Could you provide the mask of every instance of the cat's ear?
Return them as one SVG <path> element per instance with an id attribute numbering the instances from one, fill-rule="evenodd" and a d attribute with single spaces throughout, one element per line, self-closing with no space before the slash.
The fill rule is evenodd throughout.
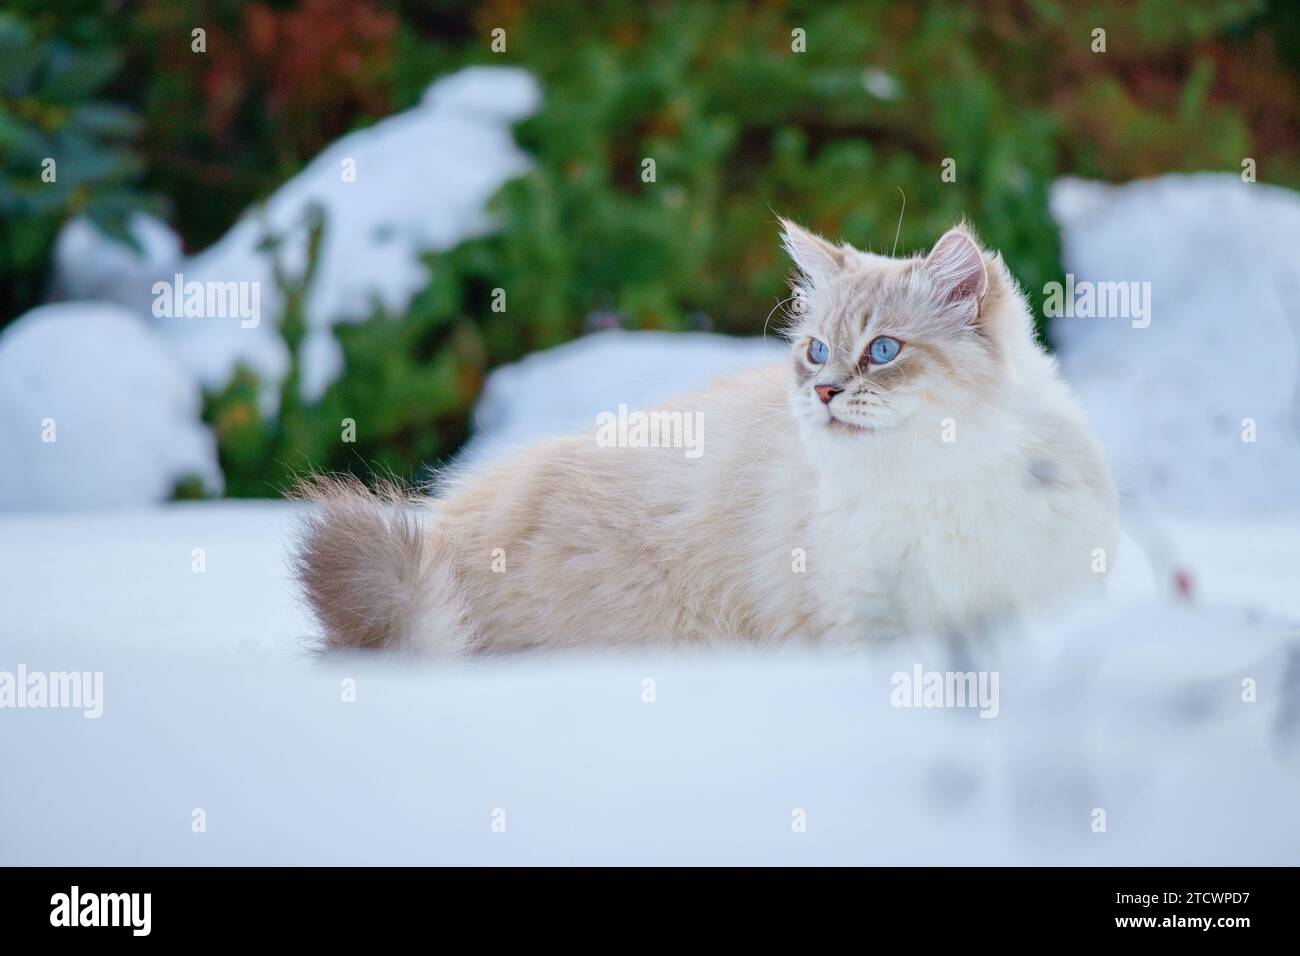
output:
<path id="1" fill-rule="evenodd" d="M 982 251 L 970 234 L 960 227 L 949 230 L 940 238 L 924 261 L 924 267 L 929 275 L 936 302 L 957 320 L 966 323 L 972 323 L 978 318 L 982 304 L 989 288 L 989 279 Z"/>
<path id="2" fill-rule="evenodd" d="M 845 252 L 813 233 L 782 217 L 781 221 L 783 245 L 800 271 L 815 284 L 845 266 Z"/>

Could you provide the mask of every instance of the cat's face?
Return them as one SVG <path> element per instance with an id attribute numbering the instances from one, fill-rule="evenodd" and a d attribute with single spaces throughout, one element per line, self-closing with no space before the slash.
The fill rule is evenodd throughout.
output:
<path id="1" fill-rule="evenodd" d="M 969 233 L 955 228 L 944 235 L 927 257 L 902 260 L 868 254 L 846 246 L 835 246 L 785 221 L 784 243 L 802 272 L 795 285 L 789 337 L 792 343 L 792 407 L 804 431 L 860 439 L 905 428 L 941 428 L 941 422 L 994 393 L 1002 371 L 996 329 L 986 321 L 991 271 L 1002 267 L 987 260 Z"/>

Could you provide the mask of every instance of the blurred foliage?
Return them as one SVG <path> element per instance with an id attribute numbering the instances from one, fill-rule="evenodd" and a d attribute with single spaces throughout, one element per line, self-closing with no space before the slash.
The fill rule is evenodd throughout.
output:
<path id="1" fill-rule="evenodd" d="M 217 240 L 230 224 L 230 214 L 269 194 L 329 143 L 367 120 L 387 115 L 394 107 L 390 92 L 397 17 L 375 0 L 303 0 L 291 3 L 249 3 L 242 0 L 137 0 L 125 25 L 129 72 L 141 79 L 130 92 L 148 118 L 140 146 L 150 163 L 150 184 L 175 200 L 175 218 L 191 248 L 201 248 Z M 192 29 L 204 28 L 205 53 L 196 56 L 192 48 Z"/>
<path id="2" fill-rule="evenodd" d="M 93 18 L 70 17 L 56 30 L 50 18 L 21 16 L 16 8 L 0 12 L 0 323 L 40 301 L 47 278 L 51 248 L 59 227 L 72 215 L 85 214 L 104 231 L 130 244 L 126 225 L 132 210 L 150 208 L 151 204 L 133 185 L 143 171 L 142 161 L 128 148 L 139 127 L 135 112 L 103 97 L 105 86 L 119 68 L 122 56 L 99 35 Z"/>
<path id="3" fill-rule="evenodd" d="M 515 131 L 536 169 L 506 186 L 493 203 L 502 230 L 427 259 L 429 283 L 403 316 L 377 314 L 336 329 L 347 369 L 318 403 L 301 404 L 291 374 L 272 419 L 259 412 L 260 383 L 244 371 L 207 403 L 231 494 L 273 494 L 304 466 L 357 470 L 378 466 L 404 476 L 453 453 L 467 434 L 469 411 L 489 368 L 602 325 L 758 334 L 783 296 L 788 265 L 777 244 L 775 215 L 785 214 L 834 238 L 879 251 L 924 249 L 949 225 L 966 216 L 987 244 L 1000 250 L 1032 298 L 1062 270 L 1046 190 L 1062 173 L 1120 181 L 1176 170 L 1239 170 L 1244 156 L 1257 159 L 1260 180 L 1300 186 L 1300 19 L 1293 4 L 1260 0 L 1069 2 L 1065 0 L 927 0 L 912 4 L 767 0 L 759 3 L 398 0 L 139 0 L 125 17 L 111 3 L 65 0 L 77 16 L 50 13 L 30 0 L 15 0 L 17 22 L 86 54 L 108 51 L 124 64 L 110 91 L 144 119 L 135 144 L 148 188 L 165 197 L 190 249 L 203 247 L 340 134 L 415 103 L 432 78 L 470 63 L 524 65 L 542 80 L 545 106 Z M 289 304 L 280 326 L 296 362 L 308 275 L 280 277 Z M 190 28 L 208 28 L 208 54 L 190 55 Z M 489 309 L 493 288 L 507 290 L 507 312 Z M 357 422 L 356 443 L 339 440 L 346 417 Z M 4 170 L 29 169 L 0 146 Z M 489 48 L 496 28 L 506 30 L 506 52 Z M 1106 52 L 1091 49 L 1096 27 L 1106 29 Z M 955 183 L 940 178 L 945 159 L 955 160 Z M 642 181 L 645 159 L 655 160 L 655 182 Z M 796 28 L 806 39 L 806 53 L 791 49 Z M 59 206 L 49 230 L 74 207 Z M 14 115 L 7 92 L 0 119 Z M 97 31 L 74 28 L 89 17 Z"/>

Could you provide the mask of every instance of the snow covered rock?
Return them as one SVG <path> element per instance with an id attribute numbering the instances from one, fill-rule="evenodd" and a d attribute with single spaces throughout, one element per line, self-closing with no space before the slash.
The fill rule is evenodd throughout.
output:
<path id="1" fill-rule="evenodd" d="M 1148 315 L 1141 317 L 1059 317 L 1052 320 L 1051 334 L 1060 351 L 1063 368 L 1087 408 L 1123 487 L 1151 507 L 1182 512 L 1260 513 L 1300 507 L 1300 254 L 1300 195 L 1228 174 L 1169 175 L 1118 187 L 1066 178 L 1053 186 L 1052 211 L 1062 228 L 1064 265 L 1075 283 L 1149 283 Z"/>
<path id="2" fill-rule="evenodd" d="M 621 402 L 632 408 L 648 408 L 703 385 L 730 371 L 783 361 L 788 349 L 780 338 L 740 338 L 703 333 L 614 330 L 594 333 L 494 370 L 489 376 L 473 417 L 476 435 L 463 457 L 466 463 L 484 463 L 521 446 L 545 438 L 594 428 L 596 416 L 603 411 L 616 412 Z"/>
<path id="3" fill-rule="evenodd" d="M 216 490 L 221 483 L 213 436 L 200 422 L 201 394 L 194 377 L 175 361 L 152 331 L 126 308 L 106 303 L 70 302 L 44 306 L 26 313 L 0 333 L 0 509 L 18 509 L 119 506 L 151 503 L 166 499 L 179 479 L 195 475 Z"/>
<path id="4" fill-rule="evenodd" d="M 434 83 L 417 107 L 341 138 L 271 196 L 262 207 L 251 210 L 217 244 L 184 263 L 185 282 L 258 282 L 263 318 L 278 317 L 281 304 L 270 255 L 258 248 L 268 234 L 282 239 L 279 255 L 288 275 L 299 276 L 306 267 L 308 243 L 306 217 L 314 203 L 324 211 L 324 233 L 317 273 L 307 301 L 309 334 L 303 384 L 304 398 L 316 399 L 341 370 L 341 357 L 328 329 L 336 322 L 366 318 L 376 303 L 399 313 L 428 278 L 419 254 L 443 250 L 492 228 L 485 204 L 505 182 L 528 169 L 528 160 L 514 144 L 509 123 L 533 112 L 540 96 L 531 75 L 519 69 L 478 67 Z M 206 385 L 225 383 L 240 357 L 274 382 L 284 373 L 287 357 L 269 321 L 252 331 L 227 323 L 165 319 L 161 325 L 173 345 Z"/>
<path id="5" fill-rule="evenodd" d="M 281 311 L 281 295 L 265 240 L 278 239 L 278 259 L 289 278 L 301 276 L 307 264 L 310 210 L 320 208 L 325 228 L 315 278 L 306 298 L 308 337 L 304 347 L 303 394 L 308 400 L 318 397 L 341 371 L 342 357 L 329 329 L 334 323 L 366 319 L 375 303 L 399 314 L 428 279 L 419 254 L 444 250 L 493 228 L 486 204 L 505 182 L 529 169 L 529 161 L 514 143 L 510 124 L 534 112 L 541 98 L 537 83 L 527 71 L 511 67 L 472 67 L 434 82 L 416 107 L 340 138 L 259 206 L 249 210 L 223 238 L 202 253 L 173 263 L 163 255 L 150 256 L 144 266 L 125 259 L 130 250 L 104 258 L 104 244 L 75 222 L 60 239 L 58 286 L 75 291 L 85 290 L 150 314 L 169 344 L 206 387 L 224 386 L 240 361 L 276 385 L 287 371 L 288 355 L 273 326 Z M 166 294 L 192 286 L 208 291 L 236 282 L 244 291 L 256 288 L 257 318 L 160 314 L 153 309 L 158 281 L 167 284 Z M 150 225 L 151 249 L 165 253 L 166 245 Z"/>
<path id="6" fill-rule="evenodd" d="M 152 286 L 157 277 L 173 275 L 184 256 L 180 236 L 163 221 L 142 213 L 135 213 L 130 219 L 128 230 L 139 245 L 138 250 L 108 236 L 83 216 L 72 219 L 60 230 L 53 252 L 52 298 L 56 300 L 93 300 L 117 303 L 128 307 L 142 316 L 149 315 L 154 296 Z"/>

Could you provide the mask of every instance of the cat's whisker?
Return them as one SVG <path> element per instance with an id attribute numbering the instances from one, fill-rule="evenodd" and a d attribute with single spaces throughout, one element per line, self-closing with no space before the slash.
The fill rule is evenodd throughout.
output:
<path id="1" fill-rule="evenodd" d="M 753 426 L 774 419 L 778 419 L 789 412 L 788 407 L 764 416 L 745 420 L 726 427 L 717 427 L 710 429 L 709 433 L 714 435 L 721 434 L 743 433 Z"/>
<path id="2" fill-rule="evenodd" d="M 753 425 L 779 417 L 783 414 L 788 412 L 788 406 L 784 406 L 768 414 L 748 419 L 725 428 L 716 428 L 711 430 L 717 433 L 725 433 L 737 431 L 742 431 Z"/>
<path id="3" fill-rule="evenodd" d="M 787 303 L 794 300 L 799 297 L 793 294 L 778 302 L 769 312 L 766 318 L 763 327 L 762 338 L 765 343 L 767 333 L 768 325 L 773 315 Z M 791 318 L 797 318 L 792 315 Z"/>

